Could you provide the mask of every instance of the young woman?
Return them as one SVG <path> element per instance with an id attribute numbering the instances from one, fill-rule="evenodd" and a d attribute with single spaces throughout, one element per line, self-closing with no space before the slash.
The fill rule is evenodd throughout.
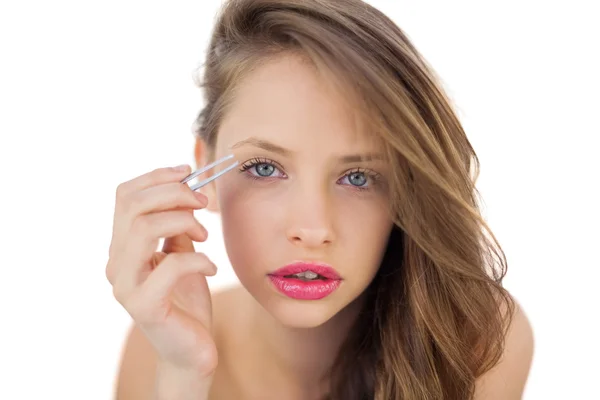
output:
<path id="1" fill-rule="evenodd" d="M 124 352 L 117 388 L 117 399 L 341 399 L 436 399 L 520 400 L 532 361 L 532 331 L 525 316 L 501 284 L 507 268 L 502 251 L 479 213 L 475 184 L 478 160 L 452 108 L 429 67 L 401 30 L 382 13 L 358 0 L 231 0 L 225 5 L 215 26 L 202 83 L 207 101 L 197 121 L 196 161 L 200 166 L 232 153 L 240 164 L 196 193 L 180 181 L 191 171 L 189 167 L 157 169 L 118 186 L 114 226 L 107 273 L 117 299 L 136 321 Z M 205 277 L 216 274 L 216 267 L 203 255 L 194 251 L 193 241 L 205 241 L 207 233 L 192 212 L 205 207 L 220 212 L 227 254 L 242 286 L 210 296 Z M 165 238 L 163 250 L 155 253 L 160 238 Z"/>

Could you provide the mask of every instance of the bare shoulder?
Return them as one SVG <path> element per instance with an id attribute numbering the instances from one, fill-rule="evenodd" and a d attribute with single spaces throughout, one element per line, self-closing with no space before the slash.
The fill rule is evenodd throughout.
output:
<path id="1" fill-rule="evenodd" d="M 515 300 L 515 307 L 505 340 L 504 352 L 498 364 L 478 379 L 476 385 L 475 400 L 517 400 L 522 398 L 531 367 L 534 350 L 534 336 L 531 324 L 522 306 Z"/>
<path id="2" fill-rule="evenodd" d="M 153 395 L 157 357 L 153 347 L 144 334 L 134 323 L 130 329 L 123 348 L 115 389 L 115 400 L 148 400 Z M 227 319 L 218 317 L 228 314 L 232 309 L 236 309 L 241 293 L 239 288 L 234 287 L 212 293 L 212 300 L 215 340 L 218 348 L 221 340 L 221 334 L 226 331 L 224 324 Z"/>

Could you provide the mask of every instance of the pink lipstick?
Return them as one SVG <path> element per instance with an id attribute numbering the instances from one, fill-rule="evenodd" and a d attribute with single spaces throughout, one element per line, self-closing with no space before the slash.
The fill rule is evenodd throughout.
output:
<path id="1" fill-rule="evenodd" d="M 338 273 L 329 265 L 318 263 L 297 262 L 278 269 L 272 273 L 267 275 L 277 290 L 290 298 L 304 300 L 316 300 L 324 298 L 334 292 L 340 285 L 342 280 Z"/>

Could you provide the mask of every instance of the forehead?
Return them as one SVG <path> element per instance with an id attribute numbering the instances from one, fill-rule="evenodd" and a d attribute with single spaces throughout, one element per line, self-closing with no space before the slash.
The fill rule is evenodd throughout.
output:
<path id="1" fill-rule="evenodd" d="M 377 138 L 368 130 L 355 101 L 346 93 L 336 90 L 335 86 L 308 61 L 297 56 L 281 56 L 262 64 L 244 77 L 238 84 L 233 95 L 233 99 L 221 125 L 217 141 L 217 147 L 224 149 L 239 141 L 252 136 L 263 138 L 293 149 L 334 149 L 347 150 L 351 149 L 374 150 L 379 148 Z"/>

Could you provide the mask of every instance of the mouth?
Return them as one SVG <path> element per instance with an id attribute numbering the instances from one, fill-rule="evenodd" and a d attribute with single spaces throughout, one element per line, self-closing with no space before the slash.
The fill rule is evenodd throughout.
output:
<path id="1" fill-rule="evenodd" d="M 342 279 L 335 269 L 328 265 L 323 263 L 316 263 L 299 262 L 290 264 L 278 269 L 269 275 L 290 278 L 295 277 L 299 279 L 312 280 L 320 279 L 323 280 L 340 280 Z"/>
<path id="2" fill-rule="evenodd" d="M 331 266 L 320 263 L 314 263 L 298 262 L 278 269 L 272 273 L 267 275 L 277 290 L 288 297 L 295 299 L 306 300 L 318 300 L 330 295 L 339 287 L 342 281 L 341 277 Z"/>

